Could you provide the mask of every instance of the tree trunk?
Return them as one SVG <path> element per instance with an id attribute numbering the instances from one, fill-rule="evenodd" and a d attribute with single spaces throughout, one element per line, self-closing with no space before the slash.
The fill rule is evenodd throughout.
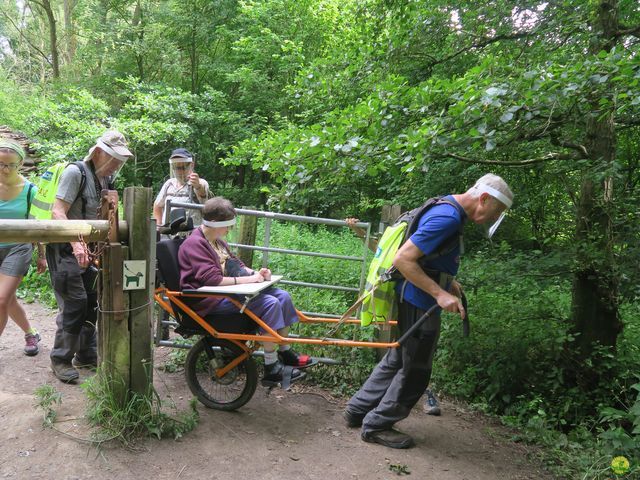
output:
<path id="1" fill-rule="evenodd" d="M 195 19 L 191 29 L 191 34 L 189 50 L 190 63 L 191 77 L 191 93 L 198 93 L 198 72 L 199 66 L 197 50 L 196 30 Z"/>
<path id="2" fill-rule="evenodd" d="M 34 0 L 34 3 L 40 6 L 45 12 L 49 26 L 49 33 L 50 47 L 52 71 L 53 78 L 57 79 L 60 77 L 59 62 L 59 56 L 57 44 L 57 37 L 56 22 L 50 0 L 40 0 L 36 1 Z"/>
<path id="3" fill-rule="evenodd" d="M 144 56 L 142 50 L 144 39 L 144 21 L 142 5 L 140 0 L 138 0 L 133 14 L 132 25 L 134 28 L 135 35 L 137 36 L 139 44 L 135 50 L 135 55 L 138 72 L 138 78 L 141 82 L 144 78 Z"/>
<path id="4" fill-rule="evenodd" d="M 615 265 L 613 225 L 611 221 L 613 180 L 609 177 L 602 181 L 594 179 L 594 173 L 599 174 L 611 166 L 616 154 L 616 137 L 613 108 L 603 113 L 599 97 L 594 96 L 591 102 L 593 110 L 586 122 L 586 136 L 585 143 L 590 161 L 592 172 L 586 174 L 582 181 L 577 217 L 576 244 L 578 248 L 578 269 L 574 275 L 572 298 L 572 319 L 575 333 L 578 333 L 577 344 L 580 354 L 585 356 L 592 352 L 595 344 L 615 347 L 618 335 L 622 329 L 619 313 L 618 291 L 619 287 L 619 272 Z M 595 55 L 601 50 L 610 51 L 615 44 L 618 27 L 618 9 L 617 0 L 600 0 L 594 29 L 597 34 L 590 52 Z"/>
<path id="5" fill-rule="evenodd" d="M 64 9 L 64 20 L 66 40 L 66 64 L 72 64 L 77 48 L 77 39 L 73 22 L 73 11 L 77 4 L 77 0 L 64 0 L 63 11 Z"/>
<path id="6" fill-rule="evenodd" d="M 245 188 L 246 169 L 246 165 L 239 165 L 236 170 L 237 172 L 236 177 L 234 183 L 241 189 Z"/>
<path id="7" fill-rule="evenodd" d="M 101 39 L 103 37 L 100 34 L 96 40 L 96 50 L 99 56 L 97 61 L 96 66 L 91 68 L 91 74 L 98 77 L 101 73 L 104 55 L 104 45 Z M 95 14 L 99 16 L 100 24 L 104 26 L 108 25 L 109 4 L 109 0 L 99 0 L 99 10 Z"/>

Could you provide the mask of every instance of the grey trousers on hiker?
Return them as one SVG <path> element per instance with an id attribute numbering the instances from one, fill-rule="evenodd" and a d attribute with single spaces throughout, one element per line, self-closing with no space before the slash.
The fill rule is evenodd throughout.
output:
<path id="1" fill-rule="evenodd" d="M 59 312 L 56 319 L 57 327 L 54 343 L 50 356 L 52 361 L 70 363 L 75 354 L 82 362 L 93 362 L 97 357 L 96 326 L 97 312 L 97 298 L 96 285 L 97 273 L 92 267 L 85 270 L 80 268 L 69 244 L 47 244 L 46 254 L 48 266 L 55 295 L 58 304 Z"/>
<path id="2" fill-rule="evenodd" d="M 404 345 L 396 349 L 390 349 L 376 367 L 362 387 L 349 401 L 346 408 L 353 416 L 363 416 L 362 434 L 391 429 L 395 423 L 407 417 L 424 392 L 430 381 L 433 359 L 440 332 L 441 320 L 439 312 L 431 315 L 413 335 L 408 339 Z M 399 304 L 399 323 L 400 335 L 404 332 L 426 312 L 405 302 Z"/>

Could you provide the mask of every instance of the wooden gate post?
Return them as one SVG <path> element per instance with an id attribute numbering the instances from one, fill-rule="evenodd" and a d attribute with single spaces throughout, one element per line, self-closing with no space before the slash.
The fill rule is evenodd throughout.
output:
<path id="1" fill-rule="evenodd" d="M 257 217 L 245 215 L 241 215 L 239 221 L 238 236 L 237 240 L 239 244 L 248 245 L 255 245 L 255 241 L 257 232 Z M 243 263 L 251 268 L 252 266 L 254 250 L 239 248 L 238 251 L 238 256 Z M 250 207 L 242 207 L 246 209 Z"/>
<path id="2" fill-rule="evenodd" d="M 98 354 L 99 362 L 106 379 L 112 382 L 112 389 L 115 397 L 120 405 L 124 406 L 127 402 L 130 379 L 130 333 L 128 325 L 129 316 L 128 309 L 128 299 L 122 289 L 122 271 L 123 259 L 126 255 L 126 248 L 117 242 L 108 246 L 103 250 L 102 261 L 102 277 L 100 287 L 100 315 L 98 323 Z"/>
<path id="3" fill-rule="evenodd" d="M 98 352 L 100 363 L 108 381 L 112 381 L 112 388 L 119 403 L 124 406 L 132 392 L 150 396 L 153 376 L 152 333 L 153 293 L 155 283 L 155 246 L 156 242 L 155 221 L 150 218 L 152 194 L 150 188 L 130 187 L 124 191 L 124 214 L 128 227 L 128 245 L 124 246 L 111 238 L 109 245 L 105 246 L 102 255 L 102 273 L 99 287 L 100 313 L 98 328 Z M 102 218 L 117 219 L 117 196 L 113 197 L 113 191 L 103 196 Z M 144 265 L 134 277 L 127 270 L 126 260 L 145 261 Z M 125 290 L 130 282 L 141 289 Z"/>
<path id="4" fill-rule="evenodd" d="M 155 221 L 151 218 L 152 204 L 152 188 L 140 187 L 129 187 L 124 189 L 124 203 L 125 219 L 129 226 L 128 250 L 129 260 L 146 261 L 144 276 L 146 282 L 143 289 L 130 290 L 129 295 L 129 325 L 131 334 L 130 341 L 130 391 L 145 395 L 151 395 L 150 387 L 153 381 L 153 340 L 152 336 L 153 326 L 153 295 L 155 287 L 155 259 L 156 237 Z"/>
<path id="5" fill-rule="evenodd" d="M 112 237 L 111 242 L 102 250 L 101 269 L 102 274 L 98 288 L 99 307 L 98 334 L 98 361 L 107 380 L 111 382 L 111 387 L 115 397 L 119 404 L 124 406 L 127 402 L 130 379 L 130 333 L 128 323 L 129 314 L 128 309 L 128 296 L 123 293 L 122 276 L 123 260 L 127 254 L 127 247 L 123 246 Z M 118 199 L 117 192 L 102 190 L 101 219 L 118 219 Z"/>

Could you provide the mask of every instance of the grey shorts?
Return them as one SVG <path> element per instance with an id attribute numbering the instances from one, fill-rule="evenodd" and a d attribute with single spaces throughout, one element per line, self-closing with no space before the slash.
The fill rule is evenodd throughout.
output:
<path id="1" fill-rule="evenodd" d="M 8 276 L 17 277 L 23 277 L 27 272 L 32 260 L 33 245 L 29 243 L 25 243 L 21 244 L 17 244 L 12 246 L 0 247 L 0 273 Z"/>

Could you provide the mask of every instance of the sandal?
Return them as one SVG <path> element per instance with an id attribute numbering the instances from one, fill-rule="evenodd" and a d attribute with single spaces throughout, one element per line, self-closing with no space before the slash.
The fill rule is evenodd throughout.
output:
<path id="1" fill-rule="evenodd" d="M 318 363 L 318 361 L 310 356 L 305 354 L 300 354 L 292 349 L 287 350 L 278 352 L 278 356 L 281 362 L 285 365 L 292 366 L 296 368 L 305 368 L 314 365 Z"/>

